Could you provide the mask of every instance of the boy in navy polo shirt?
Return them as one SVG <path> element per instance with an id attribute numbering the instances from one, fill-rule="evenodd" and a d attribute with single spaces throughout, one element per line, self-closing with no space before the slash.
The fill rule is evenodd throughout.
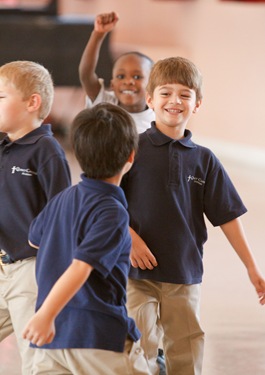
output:
<path id="1" fill-rule="evenodd" d="M 139 134 L 143 132 L 150 127 L 151 122 L 155 120 L 155 115 L 153 110 L 147 106 L 145 98 L 146 87 L 151 69 L 153 65 L 153 60 L 146 55 L 136 51 L 127 52 L 118 57 L 114 63 L 112 71 L 111 90 L 107 89 L 104 84 L 104 80 L 98 77 L 95 72 L 102 43 L 109 32 L 113 31 L 120 18 L 116 12 L 110 12 L 108 13 L 98 14 L 95 19 L 94 28 L 90 36 L 81 58 L 79 66 L 79 75 L 82 86 L 86 94 L 86 104 L 88 108 L 102 102 L 107 102 L 118 105 L 127 111 L 134 120 Z M 164 369 L 164 358 L 162 354 L 158 358 L 162 372 Z M 163 353 L 160 348 L 159 353 Z"/>
<path id="2" fill-rule="evenodd" d="M 220 226 L 227 238 L 247 269 L 250 279 L 263 306 L 265 302 L 265 281 L 258 268 L 245 238 L 239 217 L 247 211 L 223 167 L 213 153 L 208 149 L 192 142 L 190 131 L 185 128 L 192 114 L 197 112 L 201 104 L 202 97 L 201 88 L 202 81 L 201 74 L 193 63 L 184 58 L 176 57 L 158 61 L 152 69 L 147 88 L 147 103 L 155 112 L 156 120 L 146 132 L 140 135 L 139 148 L 133 167 L 124 178 L 122 183 L 128 203 L 133 243 L 131 257 L 132 266 L 128 286 L 128 312 L 135 320 L 142 334 L 141 342 L 152 374 L 158 374 L 156 355 L 162 326 L 167 375 L 201 375 L 204 335 L 199 322 L 199 310 L 200 288 L 203 270 L 203 245 L 208 238 L 204 218 L 204 214 L 214 226 Z"/>
<path id="3" fill-rule="evenodd" d="M 29 239 L 33 246 L 39 247 L 36 272 L 39 291 L 35 315 L 27 325 L 22 335 L 36 347 L 35 362 L 32 374 L 46 373 L 50 374 L 100 375 L 149 374 L 146 361 L 138 342 L 140 335 L 133 320 L 128 317 L 126 307 L 126 286 L 130 263 L 129 257 L 131 246 L 127 205 L 123 191 L 119 186 L 122 176 L 130 169 L 138 143 L 138 137 L 135 125 L 128 113 L 115 105 L 104 103 L 79 113 L 74 120 L 72 131 L 72 142 L 75 154 L 83 171 L 82 180 L 78 185 L 68 188 L 52 200 L 32 223 L 30 230 Z"/>
<path id="4" fill-rule="evenodd" d="M 50 125 L 41 125 L 49 113 L 53 102 L 54 88 L 50 73 L 42 66 L 32 61 L 14 61 L 0 67 L 0 131 L 5 135 L 0 142 L 0 278 L 0 342 L 14 331 L 16 335 L 18 346 L 22 359 L 22 375 L 27 375 L 31 373 L 33 351 L 22 337 L 22 331 L 26 323 L 34 312 L 37 294 L 35 276 L 35 262 L 36 250 L 28 245 L 28 231 L 31 222 L 54 195 L 70 185 L 70 172 L 64 152 L 59 144 L 52 135 Z"/>

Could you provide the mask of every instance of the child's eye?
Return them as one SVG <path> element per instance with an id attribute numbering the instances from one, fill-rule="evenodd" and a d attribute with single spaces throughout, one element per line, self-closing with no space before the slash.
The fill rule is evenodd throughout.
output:
<path id="1" fill-rule="evenodd" d="M 169 93 L 165 92 L 161 92 L 160 95 L 164 97 L 170 96 L 169 95 Z"/>
<path id="2" fill-rule="evenodd" d="M 134 75 L 133 78 L 135 80 L 139 80 L 143 78 L 142 76 L 138 75 Z"/>
<path id="3" fill-rule="evenodd" d="M 116 78 L 121 80 L 125 78 L 125 75 L 123 74 L 118 74 L 116 77 Z"/>
<path id="4" fill-rule="evenodd" d="M 190 99 L 192 97 L 189 95 L 183 95 L 185 94 L 181 95 L 182 97 L 182 98 L 186 99 Z"/>

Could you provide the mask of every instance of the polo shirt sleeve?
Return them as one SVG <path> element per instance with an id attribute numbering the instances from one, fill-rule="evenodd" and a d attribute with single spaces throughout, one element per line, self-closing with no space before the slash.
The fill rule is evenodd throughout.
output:
<path id="1" fill-rule="evenodd" d="M 86 262 L 103 275 L 106 278 L 116 264 L 119 257 L 124 257 L 124 262 L 129 262 L 129 256 L 131 245 L 131 238 L 129 232 L 129 223 L 128 214 L 125 208 L 121 205 L 103 202 L 95 220 L 88 230 L 84 230 L 85 235 L 82 241 L 74 252 L 74 258 Z"/>
<path id="2" fill-rule="evenodd" d="M 67 160 L 63 156 L 55 154 L 47 160 L 39 171 L 38 176 L 40 183 L 46 195 L 47 200 L 49 200 L 58 193 L 66 188 L 71 185 L 70 169 Z"/>
<path id="3" fill-rule="evenodd" d="M 219 226 L 237 218 L 247 212 L 247 210 L 242 201 L 236 189 L 227 173 L 221 164 L 216 158 L 214 167 L 211 171 L 207 177 L 205 188 L 204 199 L 204 211 L 207 217 L 211 223 L 215 226 Z"/>

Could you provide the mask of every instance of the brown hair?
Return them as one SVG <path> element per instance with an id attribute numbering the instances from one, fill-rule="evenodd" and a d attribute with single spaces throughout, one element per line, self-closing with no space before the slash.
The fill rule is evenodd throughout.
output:
<path id="1" fill-rule="evenodd" d="M 152 96 L 154 91 L 157 86 L 161 86 L 165 84 L 178 83 L 186 86 L 195 91 L 197 101 L 202 99 L 202 76 L 200 72 L 196 66 L 192 62 L 185 58 L 181 57 L 170 57 L 162 60 L 158 60 L 154 65 L 151 71 L 146 89 L 149 95 Z"/>

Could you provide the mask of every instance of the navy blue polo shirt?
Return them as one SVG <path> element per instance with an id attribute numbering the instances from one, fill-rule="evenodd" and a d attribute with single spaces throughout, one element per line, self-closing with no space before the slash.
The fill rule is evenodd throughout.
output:
<path id="1" fill-rule="evenodd" d="M 28 230 L 31 222 L 43 208 L 49 199 L 71 184 L 70 173 L 69 167 L 63 150 L 52 134 L 50 125 L 43 125 L 17 140 L 12 143 L 6 135 L 0 142 L 0 248 L 6 251 L 11 257 L 14 260 L 22 259 L 36 255 L 36 249 L 31 248 L 28 243 Z"/>
<path id="2" fill-rule="evenodd" d="M 108 350 L 119 352 L 123 352 L 125 341 L 128 335 L 134 342 L 138 340 L 140 335 L 133 320 L 127 316 L 126 303 L 126 287 L 130 264 L 129 256 L 131 247 L 131 237 L 129 233 L 129 218 L 124 193 L 120 187 L 101 181 L 89 179 L 82 175 L 82 181 L 75 186 L 68 188 L 51 200 L 31 225 L 29 238 L 32 243 L 40 246 L 37 256 L 36 265 L 36 273 L 38 288 L 37 309 L 40 307 L 54 284 L 72 262 L 73 258 L 86 262 L 94 268 L 88 280 L 60 313 L 56 319 L 56 334 L 52 343 L 41 347 L 51 349 L 76 348 L 90 348 Z"/>
<path id="3" fill-rule="evenodd" d="M 179 284 L 193 284 L 201 282 L 203 271 L 203 246 L 207 238 L 207 233 L 204 214 L 214 226 L 219 226 L 236 218 L 245 213 L 246 209 L 226 172 L 220 162 L 210 150 L 192 142 L 190 131 L 186 129 L 184 139 L 174 140 L 159 131 L 152 122 L 152 128 L 140 135 L 139 148 L 134 165 L 124 178 L 122 184 L 128 203 L 131 227 L 140 235 L 155 256 L 159 265 L 152 270 L 143 270 L 131 267 L 130 277 L 137 279 L 149 279 L 157 281 Z"/>

